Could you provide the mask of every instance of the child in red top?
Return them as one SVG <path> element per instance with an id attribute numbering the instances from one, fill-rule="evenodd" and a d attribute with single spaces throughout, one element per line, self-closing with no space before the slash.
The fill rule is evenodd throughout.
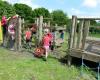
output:
<path id="1" fill-rule="evenodd" d="M 3 31 L 3 44 L 4 48 L 6 45 L 5 44 L 6 40 L 7 28 L 7 20 L 5 16 L 3 16 L 1 22 L 2 27 Z"/>
<path id="2" fill-rule="evenodd" d="M 31 31 L 29 29 L 28 27 L 28 29 L 25 33 L 26 44 L 27 43 L 31 41 Z"/>
<path id="3" fill-rule="evenodd" d="M 43 47 L 44 47 L 46 52 L 45 53 L 45 59 L 47 59 L 48 55 L 49 49 L 51 38 L 49 34 L 48 33 L 44 35 L 43 40 Z"/>

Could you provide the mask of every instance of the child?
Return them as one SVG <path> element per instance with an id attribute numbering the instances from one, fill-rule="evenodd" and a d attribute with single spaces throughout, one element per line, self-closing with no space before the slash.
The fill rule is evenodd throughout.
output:
<path id="1" fill-rule="evenodd" d="M 43 47 L 44 47 L 46 52 L 45 53 L 45 59 L 47 60 L 49 50 L 50 42 L 50 38 L 47 33 L 46 33 L 43 38 Z"/>
<path id="2" fill-rule="evenodd" d="M 3 30 L 3 45 L 5 48 L 6 44 L 5 41 L 6 43 L 6 39 L 7 27 L 7 20 L 5 16 L 3 16 L 1 22 L 1 23 Z"/>
<path id="3" fill-rule="evenodd" d="M 14 50 L 14 46 L 15 36 L 15 32 L 14 25 L 15 27 L 14 23 L 10 24 L 8 27 L 8 31 L 10 38 L 10 46 L 11 50 Z"/>
<path id="4" fill-rule="evenodd" d="M 55 31 L 53 29 L 51 34 L 52 34 L 51 46 L 51 51 L 53 52 L 55 44 Z"/>
<path id="5" fill-rule="evenodd" d="M 62 29 L 60 36 L 60 38 L 63 42 L 64 38 L 64 33 Z"/>
<path id="6" fill-rule="evenodd" d="M 30 46 L 30 44 L 29 44 L 31 41 L 31 32 L 29 28 L 28 29 L 25 33 L 26 44 L 28 44 Z M 30 48 L 31 48 L 32 47 L 30 47 Z"/>

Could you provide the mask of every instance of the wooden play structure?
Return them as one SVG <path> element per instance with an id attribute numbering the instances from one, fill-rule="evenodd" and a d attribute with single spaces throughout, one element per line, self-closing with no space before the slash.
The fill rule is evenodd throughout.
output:
<path id="1" fill-rule="evenodd" d="M 26 43 L 24 38 L 25 34 L 25 30 L 29 27 L 30 29 L 30 25 L 34 27 L 35 24 L 36 30 L 35 38 L 37 38 L 37 42 L 36 40 L 37 43 L 35 47 L 39 46 L 43 36 L 44 30 L 47 29 L 50 31 L 51 31 L 53 27 L 51 27 L 50 22 L 50 20 L 53 18 L 43 18 L 43 16 L 41 16 L 38 18 L 33 18 L 35 21 L 35 23 L 28 23 L 24 21 L 24 18 L 23 18 L 19 16 L 15 18 L 11 18 L 8 22 L 8 26 L 9 25 L 13 23 L 15 23 L 15 46 L 14 47 L 15 51 L 20 51 L 25 48 L 28 49 L 25 47 L 24 46 L 26 46 Z M 66 30 L 66 28 L 62 27 L 64 28 L 60 27 L 59 30 L 57 25 L 53 26 L 56 27 L 55 33 L 60 30 Z M 61 40 L 59 41 L 60 40 L 57 41 L 55 38 L 55 42 L 58 42 L 58 44 L 57 45 L 63 42 Z M 47 23 L 43 20 L 49 21 Z M 9 48 L 8 45 L 7 47 Z M 58 37 L 58 34 L 57 35 Z M 8 42 L 9 44 L 9 41 Z M 25 45 L 24 44 L 25 42 Z"/>
<path id="2" fill-rule="evenodd" d="M 25 23 L 24 19 L 19 16 L 15 18 L 11 18 L 8 22 L 8 25 L 12 23 L 15 23 L 15 50 L 17 51 L 21 51 L 23 43 L 22 45 L 22 34 L 25 32 L 22 30 L 26 27 L 24 26 L 33 25 L 34 28 L 34 25 L 32 24 L 36 24 L 37 28 L 36 31 L 37 29 L 36 33 L 36 36 L 38 40 L 38 42 L 39 44 L 42 39 L 43 35 L 43 21 L 44 19 L 50 19 L 48 18 L 43 18 L 43 16 L 41 16 L 38 18 L 32 18 L 35 19 L 35 23 L 30 24 L 26 23 Z M 50 21 L 48 20 L 48 24 L 50 27 Z"/>
<path id="3" fill-rule="evenodd" d="M 69 50 L 68 55 L 68 65 L 72 64 L 71 63 L 72 56 L 73 57 L 82 58 L 83 59 L 99 63 L 100 61 L 100 52 L 99 54 L 100 50 L 100 39 L 90 38 L 88 37 L 90 22 L 90 20 L 100 20 L 100 18 L 93 18 L 89 17 L 91 18 L 87 17 L 80 17 L 80 18 L 76 16 L 72 16 L 72 25 L 70 30 L 69 43 L 69 47 L 68 52 Z M 90 43 L 96 47 L 95 45 L 98 45 L 98 50 L 99 48 L 98 53 L 96 52 L 92 52 L 86 49 L 88 44 L 89 45 L 91 46 Z M 77 27 L 78 21 L 80 25 L 79 24 L 79 28 L 78 28 Z M 78 30 L 78 31 L 77 33 L 77 28 Z"/>

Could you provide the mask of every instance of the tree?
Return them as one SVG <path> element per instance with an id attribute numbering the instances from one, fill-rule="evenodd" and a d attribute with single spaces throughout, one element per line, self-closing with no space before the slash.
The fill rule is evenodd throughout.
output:
<path id="1" fill-rule="evenodd" d="M 98 23 L 94 20 L 91 20 L 90 23 L 92 25 L 96 25 Z"/>
<path id="2" fill-rule="evenodd" d="M 32 8 L 25 4 L 20 4 L 16 3 L 15 5 L 14 3 L 14 7 L 17 14 L 24 18 L 24 19 L 30 21 L 28 22 L 32 22 Z"/>
<path id="3" fill-rule="evenodd" d="M 0 18 L 4 15 L 8 17 L 12 17 L 11 16 L 15 15 L 15 10 L 12 5 L 5 1 L 0 1 Z"/>
<path id="4" fill-rule="evenodd" d="M 40 17 L 42 15 L 44 17 L 49 18 L 50 16 L 50 14 L 48 10 L 44 8 L 38 8 L 34 9 L 34 10 L 32 14 L 33 14 L 33 17 Z"/>
<path id="5" fill-rule="evenodd" d="M 52 12 L 51 15 L 53 20 L 53 24 L 63 25 L 67 25 L 67 22 L 68 18 L 66 14 L 61 10 L 56 10 Z"/>

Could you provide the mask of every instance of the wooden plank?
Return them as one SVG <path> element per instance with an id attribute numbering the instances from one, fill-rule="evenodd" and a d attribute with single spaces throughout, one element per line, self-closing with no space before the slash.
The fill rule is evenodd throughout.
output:
<path id="1" fill-rule="evenodd" d="M 69 42 L 70 40 L 69 44 L 69 48 L 70 50 L 73 46 L 73 41 L 75 28 L 76 23 L 76 19 L 77 17 L 76 16 L 72 16 L 72 23 L 70 36 L 69 40 L 70 38 Z"/>
<path id="2" fill-rule="evenodd" d="M 15 33 L 15 49 L 17 52 L 18 48 L 18 17 L 16 20 Z"/>
<path id="3" fill-rule="evenodd" d="M 87 43 L 95 45 L 100 45 L 100 41 L 92 40 L 86 40 L 86 44 Z"/>
<path id="4" fill-rule="evenodd" d="M 82 44 L 82 48 L 80 49 L 84 49 L 86 41 L 86 37 L 88 36 L 89 31 L 90 21 L 89 20 L 85 20 L 85 24 L 83 30 L 83 35 Z"/>
<path id="5" fill-rule="evenodd" d="M 82 58 L 83 55 L 84 57 L 84 59 L 87 60 L 95 62 L 99 62 L 100 60 L 100 55 L 94 53 L 83 51 L 84 52 L 76 50 L 71 50 L 70 52 L 70 56 L 77 57 L 78 58 Z"/>
<path id="6" fill-rule="evenodd" d="M 37 41 L 36 46 L 39 46 L 39 18 L 36 19 L 37 31 L 36 36 L 37 38 L 37 40 L 36 43 Z"/>
<path id="7" fill-rule="evenodd" d="M 77 16 L 79 20 L 85 19 L 86 20 L 100 20 L 100 16 Z"/>
<path id="8" fill-rule="evenodd" d="M 81 43 L 82 39 L 83 31 L 84 21 L 84 20 L 82 20 L 81 19 L 79 28 L 78 32 L 79 30 L 78 35 L 77 44 L 77 48 L 80 48 L 82 44 L 81 45 L 82 41 Z"/>
<path id="9" fill-rule="evenodd" d="M 72 58 L 69 54 L 68 56 L 68 62 L 67 60 L 68 66 L 71 66 Z"/>
<path id="10" fill-rule="evenodd" d="M 76 36 L 77 24 L 77 17 L 75 17 L 75 21 L 74 30 L 73 43 L 73 48 L 77 48 L 76 47 L 77 35 Z"/>
<path id="11" fill-rule="evenodd" d="M 22 23 L 21 25 L 22 21 L 20 16 L 19 18 L 18 23 L 18 51 L 20 51 L 21 47 L 21 33 L 22 35 L 21 29 Z"/>
<path id="12" fill-rule="evenodd" d="M 43 25 L 43 16 L 40 16 L 40 17 L 39 21 L 40 19 L 39 23 L 39 43 L 42 39 L 42 33 L 43 29 L 42 31 Z"/>
<path id="13" fill-rule="evenodd" d="M 24 31 L 24 26 L 25 28 L 24 22 L 25 24 L 24 17 L 22 20 L 22 29 L 21 30 L 23 34 Z"/>
<path id="14" fill-rule="evenodd" d="M 48 21 L 48 27 L 50 27 L 50 21 Z"/>
<path id="15" fill-rule="evenodd" d="M 95 18 L 89 17 L 91 18 L 87 17 L 88 18 L 84 17 L 82 18 L 78 18 L 78 20 L 84 20 L 82 19 L 89 20 L 100 20 L 100 17 L 96 18 L 95 16 Z"/>
<path id="16" fill-rule="evenodd" d="M 38 41 L 37 41 L 39 44 L 39 18 L 37 18 L 36 21 L 37 29 L 37 33 L 36 33 Z"/>
<path id="17" fill-rule="evenodd" d="M 46 20 L 51 20 L 53 18 L 42 18 Z"/>

